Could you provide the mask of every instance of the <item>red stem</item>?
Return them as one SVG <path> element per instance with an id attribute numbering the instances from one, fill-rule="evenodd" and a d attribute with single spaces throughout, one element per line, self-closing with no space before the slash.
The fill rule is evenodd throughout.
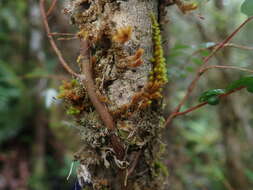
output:
<path id="1" fill-rule="evenodd" d="M 93 80 L 92 71 L 92 67 L 91 60 L 90 62 L 91 57 L 89 49 L 89 44 L 87 40 L 81 40 L 80 47 L 81 45 L 81 54 L 82 58 L 81 62 L 82 66 L 82 72 L 85 77 L 83 81 L 84 85 L 87 89 L 87 92 L 90 99 L 92 103 L 99 115 L 101 119 L 104 123 L 105 125 L 112 134 L 111 133 L 110 139 L 114 150 L 118 159 L 122 159 L 124 156 L 124 149 L 120 142 L 119 138 L 114 134 L 114 133 L 116 129 L 113 119 L 106 106 L 102 103 L 101 102 L 97 96 L 96 92 L 96 88 Z"/>
<path id="2" fill-rule="evenodd" d="M 204 103 L 201 103 L 184 111 L 180 112 L 174 112 L 171 114 L 170 115 L 167 119 L 165 123 L 165 127 L 166 126 L 175 118 L 181 115 L 184 115 L 191 112 L 196 110 L 208 104 L 207 102 L 202 102 Z M 241 87 L 240 87 L 233 90 L 227 93 L 220 95 L 219 98 L 223 98 L 230 95 L 231 94 L 240 90 L 246 87 L 243 87 L 245 86 Z"/>
<path id="3" fill-rule="evenodd" d="M 48 22 L 44 4 L 45 4 L 45 0 L 40 0 L 40 9 L 43 20 L 44 25 L 47 35 L 49 39 L 49 41 L 53 49 L 58 57 L 59 60 L 62 66 L 63 66 L 66 71 L 73 75 L 77 77 L 80 77 L 80 75 L 76 73 L 69 67 L 67 63 L 63 57 L 61 52 L 57 46 L 51 34 L 50 28 Z"/>
<path id="4" fill-rule="evenodd" d="M 210 55 L 206 57 L 203 61 L 204 63 L 202 67 L 200 67 L 191 83 L 190 84 L 187 89 L 187 91 L 185 95 L 173 112 L 170 114 L 166 121 L 166 125 L 178 114 L 181 108 L 185 103 L 186 101 L 190 96 L 200 78 L 203 73 L 204 70 L 205 72 L 206 65 L 209 61 L 216 53 L 216 52 L 224 47 L 247 23 L 253 19 L 253 16 L 252 16 L 248 18 L 238 27 L 221 43 L 215 47 Z"/>
<path id="5" fill-rule="evenodd" d="M 58 0 L 52 0 L 52 2 L 49 9 L 48 10 L 46 16 L 48 17 L 52 12 L 56 5 L 57 1 Z"/>

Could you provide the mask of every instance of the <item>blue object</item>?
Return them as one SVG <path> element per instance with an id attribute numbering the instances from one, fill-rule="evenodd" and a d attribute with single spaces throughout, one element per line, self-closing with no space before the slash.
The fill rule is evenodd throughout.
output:
<path id="1" fill-rule="evenodd" d="M 75 183 L 74 188 L 73 186 L 72 190 L 82 190 L 82 188 L 79 184 L 78 179 Z"/>

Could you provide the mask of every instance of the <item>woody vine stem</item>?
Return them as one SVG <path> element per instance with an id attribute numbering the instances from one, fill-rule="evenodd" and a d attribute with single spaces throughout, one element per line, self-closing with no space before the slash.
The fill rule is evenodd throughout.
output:
<path id="1" fill-rule="evenodd" d="M 40 8 L 43 21 L 49 40 L 52 47 L 58 57 L 61 64 L 67 72 L 78 78 L 82 81 L 84 85 L 87 89 L 88 95 L 93 105 L 100 116 L 105 125 L 111 133 L 110 139 L 111 141 L 112 146 L 118 159 L 122 159 L 124 155 L 124 151 L 123 147 L 120 143 L 119 139 L 115 135 L 114 133 L 115 129 L 114 123 L 112 117 L 109 112 L 105 105 L 101 102 L 100 101 L 95 91 L 95 87 L 91 71 L 91 66 L 90 55 L 89 44 L 88 40 L 84 39 L 81 39 L 81 48 L 80 48 L 82 59 L 82 74 L 78 74 L 73 71 L 68 65 L 64 59 L 61 52 L 58 48 L 51 34 L 51 31 L 49 26 L 47 16 L 50 15 L 46 13 L 45 8 L 45 0 L 40 0 Z M 54 7 L 55 1 L 52 1 L 52 4 L 49 9 L 48 13 L 53 11 L 51 10 L 50 12 L 51 7 Z"/>

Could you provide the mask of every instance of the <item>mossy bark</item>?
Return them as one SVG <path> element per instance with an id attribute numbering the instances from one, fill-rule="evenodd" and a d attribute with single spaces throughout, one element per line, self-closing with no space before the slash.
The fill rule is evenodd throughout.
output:
<path id="1" fill-rule="evenodd" d="M 79 127 L 82 139 L 84 143 L 84 148 L 75 155 L 75 159 L 82 164 L 77 171 L 80 184 L 87 189 L 94 189 L 98 190 L 107 189 L 113 190 L 126 189 L 133 190 L 166 189 L 166 180 L 164 180 L 168 175 L 167 167 L 161 161 L 165 150 L 164 145 L 160 140 L 161 133 L 163 125 L 162 110 L 162 98 L 155 99 L 145 91 L 153 66 L 150 60 L 153 56 L 152 27 L 150 16 L 151 13 L 158 14 L 158 0 L 129 0 L 125 1 L 109 0 L 71 0 L 67 6 L 66 11 L 70 16 L 72 23 L 78 27 L 80 38 L 84 38 L 90 42 L 91 59 L 93 79 L 96 87 L 96 93 L 102 103 L 107 107 L 115 125 L 115 130 L 109 130 L 100 119 L 101 115 L 98 114 L 87 96 L 87 88 L 81 81 L 76 83 L 69 84 L 65 84 L 61 97 L 66 99 L 72 110 L 74 107 L 81 110 L 75 112 L 76 120 Z M 115 135 L 118 139 L 124 150 L 124 156 L 119 158 L 116 151 L 112 145 L 110 135 Z"/>

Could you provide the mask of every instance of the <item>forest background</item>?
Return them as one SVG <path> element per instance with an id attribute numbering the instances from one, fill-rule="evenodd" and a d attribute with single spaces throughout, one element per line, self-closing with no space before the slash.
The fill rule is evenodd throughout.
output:
<path id="1" fill-rule="evenodd" d="M 42 24 L 38 1 L 30 0 L 20 0 L 16 1 L 0 0 L 0 147 L 0 189 L 32 189 L 36 190 L 63 189 L 71 189 L 76 180 L 75 173 L 67 180 L 74 152 L 78 151 L 82 144 L 81 140 L 76 137 L 78 132 L 72 119 L 71 115 L 66 114 L 63 104 L 56 98 L 61 81 L 70 78 L 59 65 L 58 61 L 50 46 Z M 225 99 L 217 106 L 206 106 L 188 115 L 174 119 L 173 127 L 168 128 L 163 141 L 168 144 L 167 166 L 173 190 L 205 190 L 209 189 L 224 190 L 251 189 L 253 185 L 253 127 L 252 102 L 253 98 L 251 94 L 241 91 Z M 208 48 L 225 39 L 247 17 L 239 10 L 243 0 L 211 0 L 207 1 L 199 1 L 199 8 L 192 13 L 184 14 L 173 6 L 167 8 L 168 30 L 166 38 L 169 42 L 166 60 L 168 68 L 169 84 L 168 88 L 169 100 L 169 107 L 175 107 L 184 94 L 189 81 L 193 74 L 202 63 L 201 58 L 209 53 Z M 221 64 L 252 68 L 253 48 L 253 23 L 248 23 L 233 40 L 231 46 L 225 47 L 211 62 L 216 65 Z M 198 101 L 199 94 L 208 89 L 226 87 L 229 82 L 237 79 L 245 73 L 239 71 L 217 70 L 211 70 L 202 78 L 185 109 Z M 75 28 L 69 25 L 69 19 L 61 13 L 65 4 L 60 0 L 55 9 L 51 14 L 49 20 L 53 31 L 60 32 L 75 33 Z M 75 62 L 78 55 L 78 46 L 75 39 L 65 40 L 59 39 L 58 43 L 66 59 L 76 67 Z M 234 129 L 228 131 L 228 127 Z"/>

